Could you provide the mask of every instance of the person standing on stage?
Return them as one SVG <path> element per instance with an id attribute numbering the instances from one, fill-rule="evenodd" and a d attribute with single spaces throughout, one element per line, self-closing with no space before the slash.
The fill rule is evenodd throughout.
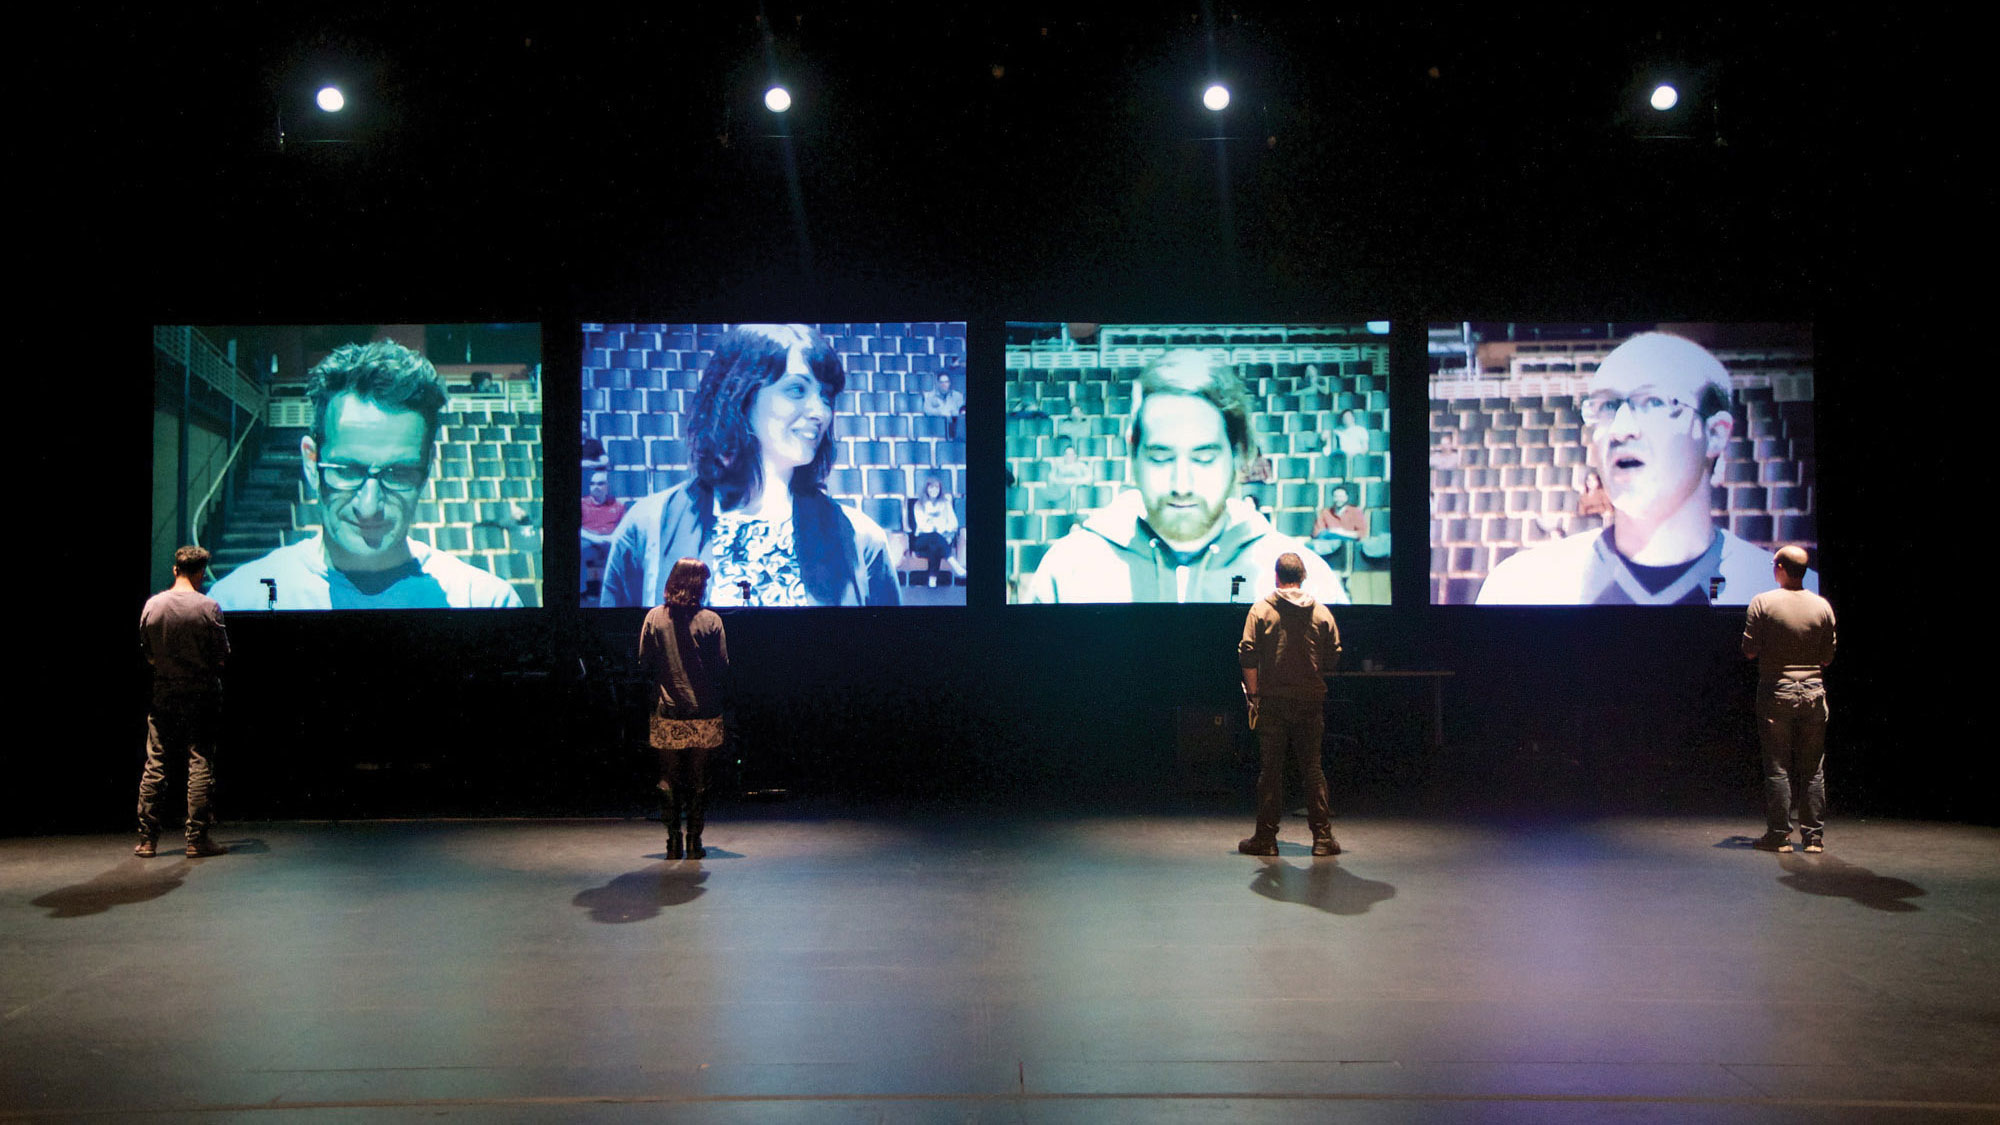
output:
<path id="1" fill-rule="evenodd" d="M 658 786 L 663 795 L 663 817 L 667 830 L 666 859 L 706 858 L 703 836 L 707 798 L 709 755 L 725 743 L 724 711 L 732 692 L 725 633 L 720 616 L 703 606 L 711 571 L 706 563 L 691 557 L 676 561 L 665 585 L 663 604 L 650 610 L 642 626 L 638 655 L 642 668 L 656 686 L 649 740 L 659 754 L 660 772 Z M 684 848 L 681 821 L 684 813 L 687 822 Z"/>
<path id="2" fill-rule="evenodd" d="M 220 723 L 222 670 L 230 648 L 220 605 L 202 592 L 211 554 L 199 546 L 183 546 L 175 552 L 173 586 L 147 600 L 140 619 L 140 646 L 153 670 L 145 762 L 139 788 L 137 809 L 139 840 L 133 854 L 145 859 L 155 856 L 162 825 L 157 807 L 170 762 L 184 759 L 186 784 L 185 853 L 190 859 L 224 854 L 227 849 L 210 841 L 212 765 Z"/>
<path id="3" fill-rule="evenodd" d="M 1744 656 L 1758 660 L 1757 718 L 1763 765 L 1767 831 L 1757 842 L 1759 849 L 1790 853 L 1790 835 L 1795 823 L 1805 852 L 1823 853 L 1825 790 L 1823 764 L 1828 709 L 1821 677 L 1824 667 L 1834 659 L 1836 644 L 1835 617 L 1829 602 L 1803 585 L 1808 571 L 1808 553 L 1795 544 L 1776 552 L 1773 573 L 1779 588 L 1758 593 L 1749 603 L 1742 643 Z"/>
<path id="4" fill-rule="evenodd" d="M 1325 675 L 1336 668 L 1341 647 L 1338 627 L 1328 608 L 1300 587 L 1306 576 L 1306 562 L 1295 552 L 1280 554 L 1275 565 L 1276 590 L 1251 606 L 1239 645 L 1239 661 L 1251 725 L 1258 737 L 1261 761 L 1257 787 L 1257 816 L 1254 834 L 1238 844 L 1239 853 L 1262 856 L 1276 856 L 1286 761 L 1292 761 L 1304 785 L 1313 856 L 1337 856 L 1341 850 L 1331 831 L 1328 789 L 1320 759 L 1324 724 Z"/>

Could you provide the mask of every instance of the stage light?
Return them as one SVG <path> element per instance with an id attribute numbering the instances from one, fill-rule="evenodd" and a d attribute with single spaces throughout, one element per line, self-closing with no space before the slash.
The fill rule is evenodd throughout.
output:
<path id="1" fill-rule="evenodd" d="M 1202 99 L 1204 106 L 1211 111 L 1219 112 L 1227 107 L 1230 102 L 1230 93 L 1227 87 L 1220 83 L 1213 83 L 1204 91 Z"/>
<path id="2" fill-rule="evenodd" d="M 1650 96 L 1650 104 L 1656 110 L 1663 112 L 1674 108 L 1680 98 L 1677 90 L 1672 84 L 1662 83 L 1655 87 Z"/>
<path id="3" fill-rule="evenodd" d="M 792 99 L 788 91 L 782 86 L 774 85 L 765 92 L 764 103 L 770 112 L 782 114 L 791 107 Z"/>
<path id="4" fill-rule="evenodd" d="M 341 90 L 336 87 L 328 85 L 318 91 L 315 100 L 320 109 L 328 113 L 340 112 L 345 106 L 345 99 Z"/>
<path id="5" fill-rule="evenodd" d="M 1365 326 L 1368 333 L 1376 335 L 1387 335 L 1391 330 L 1391 323 L 1387 321 L 1368 321 Z"/>

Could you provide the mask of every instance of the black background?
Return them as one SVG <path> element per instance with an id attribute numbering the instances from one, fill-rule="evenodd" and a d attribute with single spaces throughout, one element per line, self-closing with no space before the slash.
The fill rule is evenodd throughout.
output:
<path id="1" fill-rule="evenodd" d="M 1959 651 L 1982 633 L 1986 336 L 1978 269 L 1987 199 L 1962 162 L 1987 125 L 1957 107 L 1964 31 L 1896 11 L 1828 17 L 1811 9 L 1530 16 L 1282 4 L 1170 5 L 1138 19 L 1072 6 L 882 4 L 555 10 L 524 16 L 348 5 L 339 13 L 235 5 L 96 14 L 26 70 L 15 175 L 36 202 L 15 213 L 33 304 L 20 386 L 36 480 L 15 479 L 19 557 L 14 831 L 121 825 L 142 742 L 145 674 L 132 628 L 146 589 L 151 424 L 149 332 L 153 323 L 545 322 L 551 540 L 579 483 L 564 438 L 575 404 L 579 320 L 969 320 L 972 465 L 1000 464 L 1003 321 L 1395 320 L 1396 605 L 1344 613 L 1350 660 L 1452 669 L 1443 752 L 1422 748 L 1420 692 L 1343 687 L 1364 739 L 1335 776 L 1348 807 L 1458 811 L 1721 808 L 1756 817 L 1750 668 L 1734 655 L 1740 617 L 1721 611 L 1435 609 L 1425 604 L 1422 323 L 1436 319 L 1815 321 L 1824 587 L 1842 616 L 1829 771 L 1836 810 L 1990 819 L 1978 707 L 1956 698 L 1979 667 Z M 906 800 L 1166 799 L 1190 788 L 1177 756 L 1206 713 L 1234 713 L 1237 608 L 1002 606 L 998 474 L 971 493 L 971 607 L 733 615 L 731 649 L 745 676 L 742 785 Z M 614 698 L 641 614 L 548 612 L 231 617 L 236 654 L 223 791 L 228 816 L 630 811 L 645 801 L 643 757 Z M 345 79 L 354 107 L 335 138 L 303 106 L 322 73 Z M 1656 68 L 1694 75 L 1674 121 L 1634 110 Z M 774 65 L 799 99 L 780 136 L 758 98 Z M 1237 91 L 1220 121 L 1197 106 L 1210 58 Z"/>

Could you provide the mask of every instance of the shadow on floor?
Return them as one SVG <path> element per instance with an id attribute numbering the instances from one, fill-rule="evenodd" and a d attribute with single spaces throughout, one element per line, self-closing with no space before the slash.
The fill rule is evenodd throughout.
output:
<path id="1" fill-rule="evenodd" d="M 1280 859 L 1266 857 L 1260 860 L 1263 866 L 1249 886 L 1255 893 L 1277 901 L 1298 903 L 1338 915 L 1357 915 L 1365 913 L 1374 905 L 1395 896 L 1396 888 L 1388 883 L 1361 878 L 1345 870 L 1331 859 L 1314 861 L 1302 868 Z"/>
<path id="2" fill-rule="evenodd" d="M 1906 900 L 1927 894 L 1924 889 L 1904 879 L 1877 875 L 1868 869 L 1828 856 L 1781 855 L 1776 858 L 1786 874 L 1777 881 L 1802 893 L 1825 896 L 1848 898 L 1865 907 L 1886 912 L 1916 912 L 1921 908 Z"/>
<path id="3" fill-rule="evenodd" d="M 699 861 L 679 861 L 661 864 L 617 876 L 606 885 L 579 892 L 572 900 L 573 905 L 589 910 L 592 921 L 611 924 L 645 921 L 658 916 L 663 908 L 686 904 L 701 896 L 708 873 L 699 867 Z"/>
<path id="4" fill-rule="evenodd" d="M 103 913 L 117 906 L 135 904 L 159 898 L 182 886 L 194 862 L 184 859 L 164 863 L 133 857 L 86 882 L 57 889 L 32 900 L 31 905 L 48 909 L 50 918 L 75 918 Z"/>

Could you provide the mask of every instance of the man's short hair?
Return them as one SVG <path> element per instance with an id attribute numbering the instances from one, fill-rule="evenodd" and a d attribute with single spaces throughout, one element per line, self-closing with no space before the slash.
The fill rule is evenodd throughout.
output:
<path id="1" fill-rule="evenodd" d="M 1666 332 L 1647 332 L 1634 335 L 1612 350 L 1599 371 L 1620 361 L 1642 364 L 1672 363 L 1677 366 L 1692 365 L 1699 368 L 1703 380 L 1695 403 L 1701 422 L 1730 409 L 1732 392 L 1728 369 L 1706 348 L 1685 337 Z"/>
<path id="2" fill-rule="evenodd" d="M 1275 573 L 1276 581 L 1279 586 L 1294 586 L 1302 584 L 1306 575 L 1306 567 L 1300 555 L 1290 551 L 1280 554 L 1275 563 Z"/>
<path id="3" fill-rule="evenodd" d="M 1256 449 L 1249 423 L 1249 400 L 1244 386 L 1233 367 L 1214 360 L 1204 352 L 1193 349 L 1174 349 L 1146 364 L 1136 382 L 1132 414 L 1127 431 L 1129 455 L 1136 457 L 1142 445 L 1141 420 L 1145 401 L 1151 395 L 1176 394 L 1198 397 L 1210 403 L 1221 413 L 1234 456 L 1241 461 L 1254 460 Z"/>
<path id="4" fill-rule="evenodd" d="M 731 498 L 763 487 L 761 450 L 750 425 L 752 406 L 759 391 L 785 377 L 793 344 L 802 343 L 806 368 L 831 399 L 845 389 L 845 371 L 840 356 L 821 333 L 804 325 L 742 324 L 719 339 L 687 409 L 685 421 L 693 470 L 700 483 Z M 794 492 L 819 489 L 831 470 L 834 454 L 832 410 L 813 462 L 795 469 L 789 485 Z"/>
<path id="5" fill-rule="evenodd" d="M 311 435 L 317 445 L 325 446 L 331 401 L 344 392 L 388 410 L 414 411 L 424 419 L 427 447 L 436 440 L 439 416 L 446 402 L 446 391 L 433 365 L 425 357 L 395 342 L 385 340 L 362 345 L 342 344 L 310 371 L 306 390 L 312 406 Z"/>
<path id="6" fill-rule="evenodd" d="M 212 557 L 209 551 L 199 546 L 189 545 L 178 548 L 174 555 L 173 569 L 175 573 L 192 577 L 207 572 Z"/>
<path id="7" fill-rule="evenodd" d="M 1793 580 L 1802 581 L 1808 569 L 1809 563 L 1809 555 L 1803 547 L 1795 544 L 1782 547 L 1775 553 L 1775 563 Z"/>

